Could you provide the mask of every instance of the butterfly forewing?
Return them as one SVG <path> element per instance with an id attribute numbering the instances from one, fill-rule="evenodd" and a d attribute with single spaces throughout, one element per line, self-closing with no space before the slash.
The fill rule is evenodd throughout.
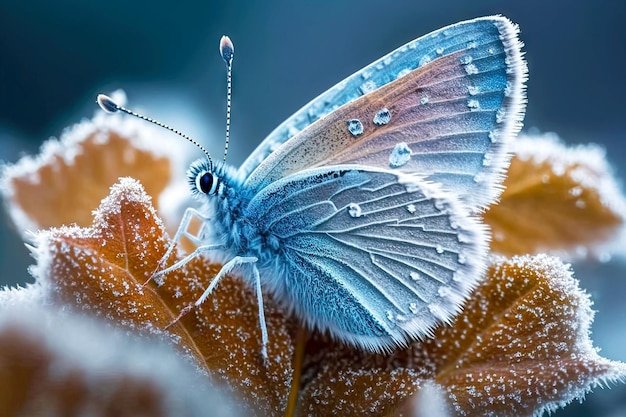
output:
<path id="1" fill-rule="evenodd" d="M 310 324 L 321 329 L 328 329 L 335 337 L 375 350 L 382 350 L 428 334 L 437 323 L 450 319 L 481 275 L 488 237 L 484 229 L 474 218 L 461 215 L 460 203 L 454 196 L 442 191 L 438 185 L 399 173 L 354 166 L 344 166 L 335 168 L 320 168 L 304 171 L 274 182 L 260 192 L 247 207 L 245 215 L 257 228 L 254 233 L 277 242 L 277 253 L 267 257 L 268 269 L 263 279 Z M 277 258 L 285 273 L 278 277 L 275 272 Z"/>
<path id="2" fill-rule="evenodd" d="M 473 212 L 490 204 L 500 193 L 499 183 L 509 161 L 509 142 L 519 129 L 524 106 L 523 85 L 525 74 L 516 27 L 505 18 L 493 17 L 460 23 L 433 33 L 410 43 L 356 74 L 313 101 L 270 135 L 241 169 L 248 170 L 252 159 L 287 140 L 265 159 L 247 179 L 245 186 L 256 191 L 285 176 L 312 167 L 345 164 L 356 164 L 416 174 L 438 183 L 465 202 Z M 302 119 L 304 112 L 311 116 L 306 124 Z M 302 126 L 302 130 L 290 138 L 288 131 L 294 132 Z M 329 114 L 331 106 L 343 105 Z M 371 91 L 362 85 L 370 85 Z"/>

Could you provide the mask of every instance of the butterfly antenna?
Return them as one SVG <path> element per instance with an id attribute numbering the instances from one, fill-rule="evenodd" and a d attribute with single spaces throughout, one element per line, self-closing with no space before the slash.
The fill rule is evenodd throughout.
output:
<path id="1" fill-rule="evenodd" d="M 117 104 L 113 99 L 103 94 L 99 94 L 97 97 L 97 103 L 105 112 L 114 113 L 119 111 L 130 115 L 146 121 L 168 130 L 187 140 L 195 145 L 204 152 L 208 159 L 210 166 L 213 166 L 210 155 L 206 149 L 195 140 L 183 133 L 163 123 L 135 112 Z"/>
<path id="2" fill-rule="evenodd" d="M 234 53 L 234 45 L 228 36 L 222 36 L 220 43 L 220 53 L 227 66 L 227 103 L 226 126 L 226 136 L 224 154 L 224 160 L 225 162 L 228 151 L 230 132 L 231 107 L 232 99 L 232 64 Z"/>

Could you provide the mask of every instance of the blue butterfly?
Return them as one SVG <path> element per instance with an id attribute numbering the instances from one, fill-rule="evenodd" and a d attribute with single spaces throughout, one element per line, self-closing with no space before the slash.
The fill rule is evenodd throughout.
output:
<path id="1" fill-rule="evenodd" d="M 493 16 L 457 23 L 412 41 L 362 69 L 310 102 L 275 129 L 237 170 L 223 163 L 213 163 L 210 158 L 194 162 L 187 173 L 192 192 L 206 203 L 202 210 L 187 209 L 174 241 L 186 236 L 198 245 L 196 250 L 178 263 L 158 273 L 165 274 L 204 252 L 216 251 L 227 261 L 195 305 L 206 299 L 224 275 L 236 268 L 243 268 L 258 297 L 263 357 L 267 359 L 268 337 L 263 310 L 262 287 L 312 328 L 327 332 L 334 338 L 371 351 L 386 351 L 430 335 L 438 324 L 450 322 L 485 272 L 490 234 L 478 215 L 501 195 L 502 181 L 511 156 L 511 144 L 521 125 L 525 108 L 525 84 L 527 73 L 516 26 L 502 16 Z M 230 66 L 234 49 L 227 38 L 222 39 L 222 55 Z M 197 235 L 186 231 L 194 216 L 204 223 Z M 114 112 L 121 107 L 100 99 L 104 108 Z"/>

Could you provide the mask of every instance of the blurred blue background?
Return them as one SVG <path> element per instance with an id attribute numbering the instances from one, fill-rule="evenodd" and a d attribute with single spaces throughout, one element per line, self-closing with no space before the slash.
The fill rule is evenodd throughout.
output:
<path id="1" fill-rule="evenodd" d="M 251 0 L 211 1 L 86 1 L 2 0 L 0 10 L 0 160 L 14 162 L 24 153 L 34 154 L 43 140 L 60 134 L 63 128 L 93 114 L 95 94 L 121 88 L 127 91 L 130 107 L 140 108 L 202 141 L 212 153 L 221 154 L 223 143 L 225 91 L 225 68 L 217 52 L 220 35 L 228 33 L 235 43 L 233 123 L 230 162 L 236 165 L 281 121 L 318 94 L 365 65 L 414 38 L 451 23 L 483 15 L 502 13 L 520 25 L 530 71 L 526 130 L 555 131 L 568 143 L 597 142 L 607 148 L 609 158 L 619 177 L 625 179 L 626 85 L 623 74 L 626 63 L 626 3 L 622 0 L 531 0 L 510 3 L 501 0 L 377 1 L 368 0 L 268 1 Z M 608 358 L 626 360 L 624 326 L 626 289 L 623 259 L 604 264 L 578 264 L 574 266 L 583 286 L 592 294 L 598 312 L 593 330 L 595 342 Z M 0 220 L 0 283 L 12 284 L 29 280 L 26 269 L 31 260 L 5 215 Z M 592 394 L 583 405 L 572 405 L 556 415 L 626 416 L 626 390 L 622 386 Z"/>

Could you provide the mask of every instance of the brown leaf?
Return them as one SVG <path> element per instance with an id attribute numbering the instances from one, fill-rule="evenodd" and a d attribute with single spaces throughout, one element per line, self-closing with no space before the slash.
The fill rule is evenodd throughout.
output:
<path id="1" fill-rule="evenodd" d="M 403 401 L 407 400 L 425 384 L 434 382 L 448 393 L 449 408 L 459 415 L 531 415 L 546 410 L 553 410 L 583 395 L 593 387 L 606 381 L 623 380 L 626 376 L 626 365 L 599 357 L 588 336 L 593 315 L 588 297 L 579 288 L 568 267 L 556 258 L 540 255 L 496 261 L 489 269 L 486 280 L 475 292 L 453 324 L 439 327 L 432 338 L 385 356 L 364 353 L 332 343 L 315 341 L 317 348 L 324 351 L 306 363 L 304 374 L 314 375 L 305 381 L 301 396 L 303 415 L 314 416 L 335 415 L 395 415 Z"/>
<path id="2" fill-rule="evenodd" d="M 183 361 L 169 348 L 155 340 L 141 340 L 115 331 L 94 320 L 88 320 L 43 310 L 22 308 L 8 311 L 4 308 L 0 323 L 0 413 L 3 417 L 36 416 L 73 416 L 92 415 L 121 417 L 126 416 L 176 417 L 202 415 L 206 410 L 207 401 L 214 401 L 211 415 L 222 416 L 241 415 L 241 411 L 220 387 L 210 386 L 205 378 L 201 378 L 188 361 Z"/>
<path id="3" fill-rule="evenodd" d="M 38 158 L 25 157 L 13 166 L 6 168 L 3 174 L 3 189 L 13 218 L 21 232 L 27 229 L 33 230 L 72 224 L 87 226 L 92 222 L 92 211 L 109 192 L 109 188 L 119 177 L 128 176 L 141 180 L 150 195 L 158 196 L 168 184 L 170 177 L 170 160 L 163 156 L 158 156 L 152 151 L 132 145 L 140 139 L 127 137 L 133 129 L 123 128 L 113 122 L 114 118 L 108 118 L 108 124 L 101 121 L 83 122 L 64 133 L 60 141 L 52 139 L 44 144 Z"/>
<path id="4" fill-rule="evenodd" d="M 512 161 L 504 184 L 506 188 L 499 203 L 493 206 L 484 215 L 485 220 L 491 227 L 493 233 L 492 250 L 505 255 L 536 253 L 543 251 L 576 253 L 604 242 L 615 236 L 623 225 L 626 214 L 624 199 L 606 162 L 604 151 L 593 145 L 568 148 L 550 136 L 535 138 L 518 138 L 518 153 Z"/>
<path id="5" fill-rule="evenodd" d="M 133 179 L 123 179 L 111 189 L 111 195 L 104 200 L 97 211 L 93 226 L 88 228 L 65 227 L 45 233 L 39 241 L 37 276 L 49 284 L 55 303 L 84 309 L 131 328 L 158 333 L 178 315 L 182 308 L 194 302 L 220 268 L 211 264 L 203 257 L 196 257 L 191 262 L 167 275 L 162 286 L 158 287 L 151 281 L 147 286 L 141 287 L 159 267 L 158 263 L 171 243 L 164 237 L 164 229 L 142 187 Z M 244 396 L 252 406 L 267 415 L 279 414 L 286 404 L 291 376 L 292 341 L 283 316 L 270 297 L 265 297 L 265 310 L 270 342 L 268 349 L 271 364 L 264 365 L 259 353 L 261 337 L 256 300 L 252 289 L 238 278 L 226 277 L 203 305 L 184 317 L 170 329 L 174 341 L 178 342 L 183 350 L 193 355 L 204 368 L 226 380 Z"/>

